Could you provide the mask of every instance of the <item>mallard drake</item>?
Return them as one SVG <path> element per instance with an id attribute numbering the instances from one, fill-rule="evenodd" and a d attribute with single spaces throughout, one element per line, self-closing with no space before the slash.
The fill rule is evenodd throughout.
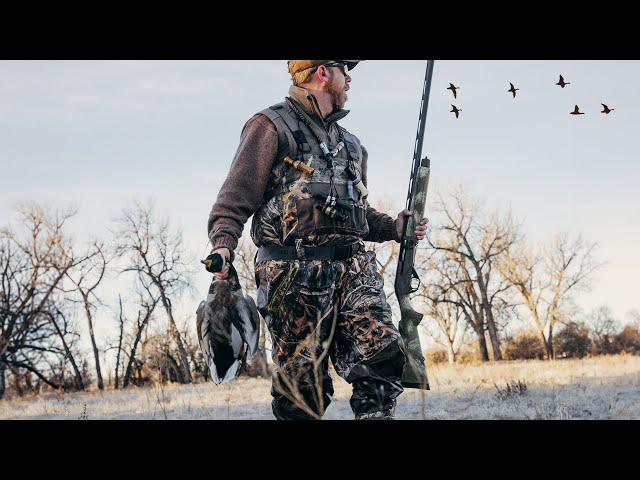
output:
<path id="1" fill-rule="evenodd" d="M 226 280 L 213 280 L 210 287 L 206 301 L 201 302 L 197 310 L 197 337 L 206 362 L 211 373 L 212 380 L 217 384 L 222 384 L 234 378 L 245 363 L 250 360 L 257 350 L 260 331 L 259 315 L 254 300 L 242 291 L 235 268 L 230 264 L 229 273 Z"/>

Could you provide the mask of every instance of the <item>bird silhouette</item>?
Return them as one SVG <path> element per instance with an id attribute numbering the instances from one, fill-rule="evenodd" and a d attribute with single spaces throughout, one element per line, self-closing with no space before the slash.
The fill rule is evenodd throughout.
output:
<path id="1" fill-rule="evenodd" d="M 563 77 L 561 74 L 559 77 L 559 81 L 555 84 L 558 85 L 562 88 L 566 87 L 565 86 L 570 84 L 570 82 L 565 82 Z"/>
<path id="2" fill-rule="evenodd" d="M 450 105 L 452 106 L 452 110 L 450 112 L 454 113 L 457 119 L 458 117 L 459 119 L 459 112 L 463 111 L 454 105 Z"/>
<path id="3" fill-rule="evenodd" d="M 579 109 L 578 105 L 575 105 L 574 109 L 575 110 L 569 113 L 572 115 L 584 115 L 584 112 L 580 112 Z"/>
<path id="4" fill-rule="evenodd" d="M 506 91 L 513 93 L 513 98 L 517 97 L 516 96 L 516 91 L 520 89 L 519 88 L 515 88 L 513 84 L 510 81 L 509 83 L 510 87 L 511 88 Z"/>
<path id="5" fill-rule="evenodd" d="M 450 85 L 447 89 L 452 91 L 454 98 L 457 98 L 457 89 L 461 88 L 460 87 L 456 87 L 453 83 L 448 84 Z"/>
<path id="6" fill-rule="evenodd" d="M 602 103 L 601 104 L 603 107 L 603 111 L 600 112 L 604 114 L 608 114 L 612 111 L 616 109 L 614 108 L 610 108 L 606 105 Z"/>

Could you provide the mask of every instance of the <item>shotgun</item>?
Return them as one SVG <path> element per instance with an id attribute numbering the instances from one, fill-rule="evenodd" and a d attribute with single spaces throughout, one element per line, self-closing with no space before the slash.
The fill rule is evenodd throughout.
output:
<path id="1" fill-rule="evenodd" d="M 416 292 L 420 286 L 420 280 L 414 266 L 417 242 L 414 232 L 415 226 L 424 216 L 430 169 L 430 160 L 426 157 L 421 159 L 430 90 L 434 64 L 434 60 L 428 60 L 425 77 L 412 167 L 406 206 L 413 213 L 407 219 L 401 242 L 394 286 L 400 309 L 401 317 L 399 324 L 399 330 L 404 343 L 404 350 L 407 358 L 402 375 L 402 385 L 407 388 L 429 389 L 423 354 L 417 328 L 424 315 L 413 309 L 410 298 L 410 294 Z M 415 287 L 413 281 L 417 281 Z"/>

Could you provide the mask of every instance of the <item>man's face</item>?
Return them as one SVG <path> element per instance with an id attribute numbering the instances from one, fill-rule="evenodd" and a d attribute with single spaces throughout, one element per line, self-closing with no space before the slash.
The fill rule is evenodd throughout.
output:
<path id="1" fill-rule="evenodd" d="M 343 67 L 334 67 L 336 66 L 327 68 L 330 80 L 327 86 L 327 90 L 331 97 L 333 108 L 335 110 L 343 108 L 348 98 L 346 92 L 349 90 L 350 86 L 351 77 L 345 72 Z"/>

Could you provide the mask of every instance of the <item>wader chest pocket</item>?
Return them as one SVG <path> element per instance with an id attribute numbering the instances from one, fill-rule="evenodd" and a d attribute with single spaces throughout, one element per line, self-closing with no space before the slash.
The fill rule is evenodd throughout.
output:
<path id="1" fill-rule="evenodd" d="M 326 215 L 322 210 L 323 202 L 314 197 L 310 198 L 300 199 L 296 201 L 298 234 L 302 236 L 315 233 L 320 234 L 331 233 L 365 235 L 367 230 L 366 215 L 366 211 L 364 207 L 360 207 L 354 204 L 351 209 L 340 208 L 339 211 L 346 217 L 343 221 Z M 341 198 L 347 198 L 346 193 L 346 188 L 343 188 L 344 192 L 341 194 L 340 189 L 337 190 Z M 327 192 L 322 192 L 324 196 Z"/>

